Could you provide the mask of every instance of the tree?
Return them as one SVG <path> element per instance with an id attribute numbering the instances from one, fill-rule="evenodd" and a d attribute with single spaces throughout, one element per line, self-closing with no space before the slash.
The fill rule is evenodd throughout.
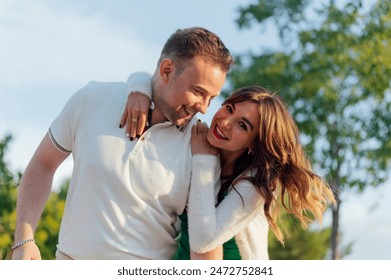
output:
<path id="1" fill-rule="evenodd" d="M 303 230 L 300 221 L 291 214 L 284 211 L 279 222 L 281 228 L 286 230 L 289 234 L 286 236 L 284 246 L 279 242 L 273 234 L 269 234 L 269 241 L 268 246 L 270 259 L 275 260 L 320 260 L 325 259 L 329 248 L 329 241 L 331 232 L 330 228 L 323 228 L 319 230 L 316 225 L 305 230 Z"/>
<path id="2" fill-rule="evenodd" d="M 13 233 L 15 229 L 15 204 L 17 192 L 16 191 L 18 183 L 18 176 L 20 179 L 20 175 L 16 176 L 9 170 L 5 161 L 5 155 L 8 145 L 12 138 L 11 135 L 6 135 L 4 139 L 0 141 L 0 200 L 1 204 L 0 211 L 0 260 L 3 259 L 9 258 L 11 253 L 10 248 L 13 241 Z"/>
<path id="3" fill-rule="evenodd" d="M 341 192 L 351 189 L 361 192 L 367 187 L 377 187 L 387 179 L 391 156 L 391 93 L 390 89 L 391 65 L 391 1 L 377 0 L 369 9 L 364 9 L 361 0 L 348 0 L 339 6 L 332 0 L 322 4 L 320 8 L 314 8 L 314 3 L 306 0 L 260 0 L 256 3 L 240 8 L 237 22 L 240 28 L 249 28 L 255 24 L 265 25 L 272 21 L 282 39 L 283 50 L 266 50 L 259 54 L 247 54 L 241 55 L 229 77 L 230 81 L 235 88 L 250 84 L 262 85 L 276 91 L 286 102 L 302 133 L 302 140 L 318 172 L 329 179 L 339 203 L 332 211 L 333 216 L 331 242 L 332 259 L 340 259 L 345 253 L 340 246 L 339 215 L 340 217 Z"/>

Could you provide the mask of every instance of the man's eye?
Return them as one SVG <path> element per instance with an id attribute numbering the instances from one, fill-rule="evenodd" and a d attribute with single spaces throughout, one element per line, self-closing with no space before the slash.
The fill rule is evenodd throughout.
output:
<path id="1" fill-rule="evenodd" d="M 197 89 L 195 89 L 193 90 L 197 93 L 196 94 L 203 96 L 205 94 L 203 92 Z"/>

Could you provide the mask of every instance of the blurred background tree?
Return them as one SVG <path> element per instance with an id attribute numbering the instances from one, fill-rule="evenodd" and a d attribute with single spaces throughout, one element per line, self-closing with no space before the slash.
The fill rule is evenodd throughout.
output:
<path id="1" fill-rule="evenodd" d="M 284 229 L 289 233 L 285 237 L 285 242 L 284 246 L 278 241 L 272 232 L 269 232 L 269 258 L 275 260 L 320 260 L 325 259 L 330 247 L 330 243 L 331 227 L 320 227 L 320 225 L 314 223 L 311 227 L 306 230 L 303 230 L 299 220 L 295 218 L 292 214 L 282 211 L 282 216 L 280 222 L 280 228 Z"/>
<path id="2" fill-rule="evenodd" d="M 351 250 L 350 245 L 341 249 L 339 228 L 340 206 L 342 202 L 341 193 L 352 189 L 361 193 L 366 187 L 377 187 L 388 178 L 391 154 L 391 93 L 390 89 L 391 71 L 391 1 L 385 0 L 372 1 L 373 5 L 364 7 L 361 0 L 339 1 L 321 1 L 320 7 L 318 1 L 298 0 L 258 0 L 253 4 L 240 8 L 237 23 L 241 29 L 259 27 L 263 30 L 272 25 L 279 34 L 282 47 L 277 49 L 265 49 L 257 53 L 241 54 L 228 78 L 233 89 L 246 85 L 254 84 L 263 86 L 275 91 L 285 100 L 301 131 L 302 142 L 314 163 L 315 170 L 330 181 L 339 204 L 332 210 L 331 259 L 340 259 Z"/>
<path id="3" fill-rule="evenodd" d="M 3 259 L 10 258 L 11 255 L 10 248 L 13 242 L 13 233 L 15 229 L 15 220 L 16 216 L 15 209 L 15 205 L 17 193 L 17 188 L 20 177 L 20 174 L 16 175 L 12 174 L 8 167 L 5 161 L 5 154 L 7 150 L 7 147 L 12 139 L 11 135 L 6 135 L 0 142 L 0 201 L 1 205 L 0 210 L 0 260 Z"/>

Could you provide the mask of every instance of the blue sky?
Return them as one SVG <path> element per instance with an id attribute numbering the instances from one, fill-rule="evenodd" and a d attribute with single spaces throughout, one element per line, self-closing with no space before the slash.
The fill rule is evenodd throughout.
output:
<path id="1" fill-rule="evenodd" d="M 178 28 L 194 26 L 203 26 L 213 31 L 219 35 L 233 54 L 241 54 L 251 50 L 256 52 L 267 46 L 276 47 L 279 42 L 271 30 L 261 34 L 258 29 L 250 31 L 240 31 L 234 22 L 239 6 L 254 2 L 247 0 L 210 1 L 206 0 L 190 1 L 154 1 L 150 0 L 136 1 L 117 0 L 79 1 L 74 0 L 62 1 L 37 0 L 33 1 L 21 0 L 0 0 L 0 138 L 9 132 L 14 136 L 6 158 L 13 170 L 23 171 L 48 127 L 71 94 L 91 80 L 106 81 L 124 81 L 132 71 L 153 71 L 162 46 L 169 35 Z M 377 189 L 370 189 L 359 195 L 350 192 L 343 195 L 345 201 L 342 207 L 341 225 L 343 233 L 343 243 L 354 242 L 353 252 L 347 259 L 391 259 L 391 214 L 391 196 L 390 181 Z M 55 178 L 54 187 L 58 186 L 65 177 L 69 176 L 73 161 L 68 159 L 60 168 Z M 222 100 L 218 100 L 211 107 L 207 115 L 201 118 L 208 122 Z M 330 223 L 330 216 L 326 215 L 325 223 Z"/>

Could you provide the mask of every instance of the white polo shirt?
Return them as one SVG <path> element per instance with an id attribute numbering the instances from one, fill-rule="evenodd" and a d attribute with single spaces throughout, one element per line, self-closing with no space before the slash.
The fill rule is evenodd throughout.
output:
<path id="1" fill-rule="evenodd" d="M 191 127 L 196 121 L 195 117 L 184 131 L 179 131 L 174 124 L 167 122 L 154 125 L 143 134 L 140 139 L 131 141 L 125 137 L 125 131 L 118 126 L 127 99 L 126 83 L 105 83 L 91 82 L 71 97 L 60 114 L 52 123 L 49 131 L 53 143 L 62 151 L 72 152 L 74 163 L 73 172 L 60 231 L 58 250 L 75 259 L 170 259 L 176 250 L 175 229 L 176 216 L 182 213 L 187 201 L 190 182 L 191 162 Z"/>

